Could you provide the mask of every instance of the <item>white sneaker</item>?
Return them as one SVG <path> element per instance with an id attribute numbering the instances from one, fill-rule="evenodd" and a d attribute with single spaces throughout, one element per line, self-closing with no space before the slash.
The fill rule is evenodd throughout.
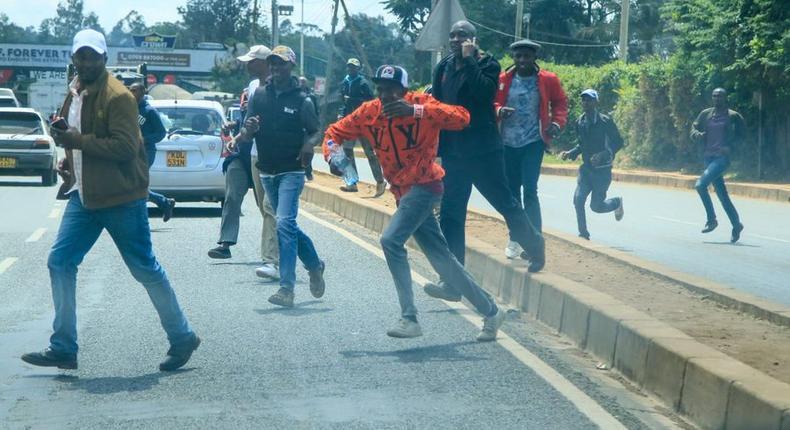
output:
<path id="1" fill-rule="evenodd" d="M 422 331 L 420 325 L 418 323 L 406 318 L 401 318 L 398 322 L 395 327 L 387 331 L 387 335 L 391 337 L 400 338 L 413 338 L 417 337 L 422 336 Z"/>
<path id="2" fill-rule="evenodd" d="M 499 308 L 496 314 L 490 317 L 484 317 L 483 322 L 483 327 L 480 333 L 477 337 L 476 340 L 480 342 L 487 342 L 496 340 L 498 329 L 500 328 L 504 321 L 506 314 L 503 309 Z"/>
<path id="3" fill-rule="evenodd" d="M 514 259 L 519 257 L 523 253 L 523 249 L 516 241 L 510 241 L 505 249 L 505 256 L 509 259 Z"/>
<path id="4" fill-rule="evenodd" d="M 257 276 L 265 279 L 276 280 L 280 279 L 278 267 L 271 263 L 264 263 L 262 266 L 255 269 L 255 272 Z"/>

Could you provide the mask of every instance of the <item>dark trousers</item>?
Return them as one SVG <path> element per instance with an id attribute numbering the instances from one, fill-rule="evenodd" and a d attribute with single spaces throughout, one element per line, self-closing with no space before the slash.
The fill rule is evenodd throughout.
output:
<path id="1" fill-rule="evenodd" d="M 541 166 L 544 155 L 544 145 L 542 141 L 537 141 L 518 148 L 504 146 L 505 170 L 509 187 L 515 199 L 520 202 L 530 220 L 538 231 L 542 231 L 542 218 L 537 189 Z M 511 241 L 514 239 L 511 233 Z"/>
<path id="2" fill-rule="evenodd" d="M 579 174 L 577 180 L 577 186 L 574 195 L 573 201 L 575 208 L 579 233 L 585 235 L 589 235 L 587 228 L 585 209 L 587 197 L 591 195 L 590 208 L 597 213 L 607 213 L 616 210 L 620 204 L 620 198 L 614 198 L 606 199 L 607 192 L 612 180 L 611 168 L 606 168 L 596 169 L 583 164 L 579 169 Z"/>
<path id="3" fill-rule="evenodd" d="M 734 227 L 740 225 L 739 216 L 728 194 L 724 180 L 723 175 L 730 163 L 729 158 L 725 156 L 717 156 L 713 157 L 705 157 L 705 163 L 706 169 L 696 183 L 695 187 L 701 199 L 706 212 L 708 222 L 716 220 L 716 216 L 712 201 L 708 191 L 708 186 L 712 183 L 716 193 L 731 223 Z"/>
<path id="4" fill-rule="evenodd" d="M 447 158 L 441 161 L 446 173 L 443 181 L 445 190 L 442 200 L 440 212 L 440 225 L 451 251 L 463 265 L 465 258 L 465 224 L 468 204 L 473 184 L 483 196 L 504 218 L 512 237 L 530 255 L 542 255 L 543 237 L 530 221 L 522 207 L 511 192 L 506 179 L 503 152 L 499 151 L 465 159 Z"/>
<path id="5" fill-rule="evenodd" d="M 359 138 L 358 141 L 363 149 L 369 164 L 373 176 L 377 183 L 381 183 L 384 182 L 382 169 L 379 161 L 369 141 L 364 138 Z M 354 141 L 346 141 L 343 146 L 344 151 L 347 157 L 351 160 L 351 164 L 357 172 L 354 151 Z"/>

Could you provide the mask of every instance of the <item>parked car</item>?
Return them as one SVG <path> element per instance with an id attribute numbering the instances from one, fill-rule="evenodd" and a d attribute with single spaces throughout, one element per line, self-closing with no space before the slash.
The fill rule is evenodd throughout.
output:
<path id="1" fill-rule="evenodd" d="M 58 153 L 53 138 L 49 135 L 47 126 L 39 113 L 32 109 L 15 107 L 11 108 L 0 108 L 0 176 L 40 176 L 44 186 L 51 186 L 57 183 L 58 177 L 56 170 L 58 162 Z"/>
<path id="2" fill-rule="evenodd" d="M 168 134 L 163 141 L 157 143 L 157 152 L 155 161 L 150 170 L 150 189 L 182 202 L 223 202 L 225 193 L 224 178 L 222 171 L 222 166 L 224 159 L 225 140 L 221 132 L 224 116 L 222 104 L 214 101 L 194 100 L 152 100 L 148 102 L 159 111 Z"/>
<path id="3" fill-rule="evenodd" d="M 20 104 L 16 98 L 16 97 L 12 95 L 0 94 L 0 108 L 7 108 L 20 107 Z"/>

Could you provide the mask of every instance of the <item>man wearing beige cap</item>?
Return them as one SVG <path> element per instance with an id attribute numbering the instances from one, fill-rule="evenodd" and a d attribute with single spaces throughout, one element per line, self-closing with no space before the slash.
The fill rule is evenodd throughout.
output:
<path id="1" fill-rule="evenodd" d="M 146 203 L 148 198 L 148 163 L 137 121 L 138 107 L 134 97 L 121 82 L 106 72 L 107 48 L 104 36 L 95 30 L 87 29 L 77 33 L 73 39 L 72 58 L 78 76 L 70 83 L 68 92 L 59 115 L 67 124 L 62 128 L 52 127 L 55 143 L 66 150 L 66 161 L 58 169 L 65 182 L 57 197 L 68 201 L 58 233 L 48 258 L 55 315 L 49 347 L 42 352 L 23 354 L 22 360 L 32 365 L 76 370 L 78 349 L 77 336 L 76 303 L 77 268 L 105 228 L 112 238 L 134 278 L 144 286 L 157 312 L 170 344 L 166 359 L 158 366 L 161 371 L 174 371 L 186 364 L 201 342 L 192 330 L 180 307 L 166 274 L 153 253 Z"/>
<path id="2" fill-rule="evenodd" d="M 279 279 L 279 250 L 277 241 L 275 213 L 258 178 L 260 174 L 256 166 L 258 159 L 257 148 L 252 140 L 237 139 L 237 151 L 226 160 L 226 185 L 231 184 L 230 190 L 233 191 L 229 202 L 227 196 L 223 212 L 219 246 L 210 250 L 208 255 L 212 258 L 231 258 L 230 245 L 235 244 L 238 236 L 241 203 L 251 180 L 254 188 L 257 204 L 263 219 L 261 235 L 260 255 L 263 264 L 255 270 L 259 277 L 269 280 Z M 263 45 L 255 45 L 244 55 L 236 58 L 245 63 L 248 72 L 253 79 L 247 87 L 247 101 L 252 99 L 257 88 L 269 78 L 269 67 L 266 60 L 271 53 L 270 49 Z M 249 106 L 245 105 L 240 107 L 244 113 L 249 112 Z M 242 125 L 245 118 L 241 118 Z"/>
<path id="3" fill-rule="evenodd" d="M 347 74 L 341 84 L 341 94 L 343 97 L 344 103 L 338 116 L 338 120 L 353 112 L 364 102 L 373 99 L 373 93 L 369 84 L 365 78 L 360 74 L 361 64 L 359 60 L 355 58 L 351 58 L 346 62 Z M 379 197 L 384 194 L 386 187 L 379 161 L 369 141 L 363 137 L 356 140 L 350 140 L 345 142 L 343 148 L 346 155 L 351 161 L 353 168 L 356 169 L 354 150 L 357 140 L 364 151 L 372 173 L 377 183 L 376 193 L 373 197 Z M 357 192 L 358 188 L 356 184 L 340 186 L 340 189 L 345 192 Z"/>

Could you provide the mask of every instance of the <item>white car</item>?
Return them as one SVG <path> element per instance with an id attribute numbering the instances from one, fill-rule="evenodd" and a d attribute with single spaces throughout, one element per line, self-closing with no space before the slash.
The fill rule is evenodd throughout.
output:
<path id="1" fill-rule="evenodd" d="M 28 108 L 0 108 L 0 176 L 40 176 L 44 186 L 54 186 L 58 180 L 56 170 L 58 162 L 58 153 L 53 139 L 48 133 L 47 126 L 42 118 L 35 110 Z"/>
<path id="2" fill-rule="evenodd" d="M 223 106 L 218 102 L 198 100 L 150 100 L 149 104 L 158 110 L 168 133 L 164 139 L 156 144 L 157 150 L 155 161 L 150 170 L 150 188 L 154 191 L 183 202 L 223 202 L 225 194 L 225 180 L 222 171 L 224 143 L 221 132 L 224 116 Z"/>

